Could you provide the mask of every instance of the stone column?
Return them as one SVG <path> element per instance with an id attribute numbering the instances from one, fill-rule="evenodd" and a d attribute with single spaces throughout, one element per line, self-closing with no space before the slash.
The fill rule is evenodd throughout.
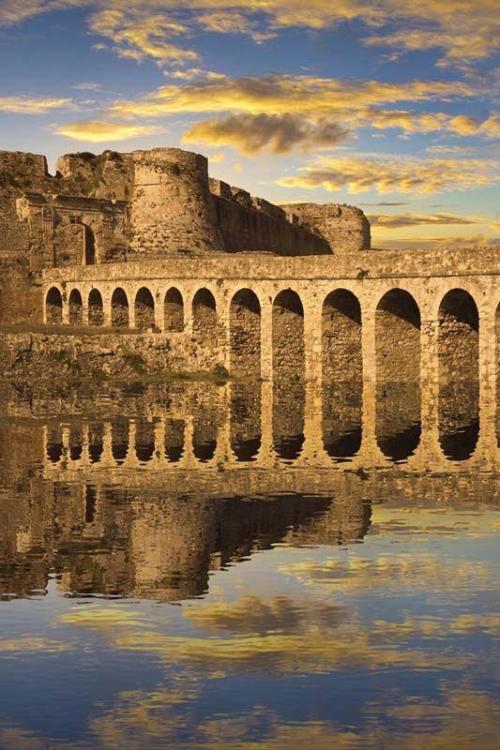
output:
<path id="1" fill-rule="evenodd" d="M 103 327 L 112 327 L 112 315 L 111 296 L 110 292 L 106 293 L 102 292 L 103 306 Z"/>
<path id="2" fill-rule="evenodd" d="M 157 292 L 154 298 L 155 302 L 154 315 L 155 313 L 155 325 L 158 330 L 163 333 L 165 329 L 165 325 L 164 302 L 163 295 L 159 292 Z"/>
<path id="3" fill-rule="evenodd" d="M 361 465 L 375 466 L 386 462 L 378 446 L 376 438 L 376 316 L 375 303 L 368 299 L 360 300 L 362 311 L 362 346 L 363 380 L 362 432 L 362 442 L 358 457 Z"/>
<path id="4" fill-rule="evenodd" d="M 480 434 L 475 456 L 489 468 L 493 468 L 498 453 L 496 431 L 497 386 L 496 359 L 496 306 L 491 302 L 496 302 L 495 298 L 491 299 L 492 295 L 488 295 L 488 297 L 479 308 L 479 375 L 480 389 L 479 400 Z"/>

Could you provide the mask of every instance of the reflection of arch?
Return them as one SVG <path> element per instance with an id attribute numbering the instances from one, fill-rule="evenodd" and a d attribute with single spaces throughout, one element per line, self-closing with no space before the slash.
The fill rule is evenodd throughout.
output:
<path id="1" fill-rule="evenodd" d="M 61 293 L 57 287 L 52 287 L 48 292 L 46 298 L 46 320 L 48 324 L 55 325 L 61 325 L 63 321 L 63 302 Z"/>
<path id="2" fill-rule="evenodd" d="M 47 458 L 50 462 L 55 464 L 59 462 L 63 455 L 63 447 L 62 430 L 60 424 L 49 424 L 47 428 L 47 445 L 46 443 Z"/>
<path id="3" fill-rule="evenodd" d="M 238 461 L 250 461 L 255 459 L 261 446 L 261 383 L 253 381 L 249 382 L 233 383 L 231 387 L 230 422 L 230 438 L 231 448 Z"/>
<path id="4" fill-rule="evenodd" d="M 290 288 L 279 293 L 273 302 L 272 319 L 273 383 L 273 440 L 276 451 L 281 458 L 292 460 L 299 455 L 304 441 L 305 370 L 304 323 L 304 311 L 299 295 Z"/>
<path id="5" fill-rule="evenodd" d="M 112 327 L 129 327 L 129 305 L 127 296 L 125 292 L 122 288 L 119 287 L 114 290 L 111 300 L 111 311 Z"/>
<path id="6" fill-rule="evenodd" d="M 377 305 L 376 314 L 376 375 L 377 381 L 376 434 L 379 447 L 385 455 L 397 462 L 405 460 L 414 453 L 420 441 L 421 429 L 421 401 L 420 378 L 421 344 L 421 319 L 419 307 L 411 294 L 403 289 L 395 288 L 384 294 Z"/>
<path id="7" fill-rule="evenodd" d="M 361 308 L 357 297 L 347 289 L 337 289 L 329 294 L 324 301 L 322 312 L 322 362 L 323 384 L 323 437 L 326 452 L 333 458 L 341 461 L 353 456 L 360 450 L 362 434 L 361 428 L 362 416 L 362 392 L 363 386 Z"/>
<path id="8" fill-rule="evenodd" d="M 463 289 L 453 289 L 444 296 L 439 308 L 439 331 L 438 342 L 439 364 L 439 436 L 442 449 L 447 456 L 456 460 L 463 460 L 471 456 L 477 443 L 479 432 L 479 315 L 477 306 L 472 296 Z"/>
<path id="9" fill-rule="evenodd" d="M 175 463 L 179 461 L 184 452 L 185 428 L 185 420 L 167 419 L 165 423 L 165 455 L 169 462 Z"/>
<path id="10" fill-rule="evenodd" d="M 145 330 L 152 329 L 155 324 L 155 305 L 153 296 L 149 289 L 142 287 L 137 292 L 135 299 L 135 327 L 141 330 Z"/>
<path id="11" fill-rule="evenodd" d="M 80 425 L 71 425 L 69 435 L 69 456 L 72 461 L 78 461 L 82 457 L 83 449 L 83 439 L 81 427 Z"/>
<path id="12" fill-rule="evenodd" d="M 82 325 L 83 319 L 83 306 L 82 297 L 78 289 L 73 289 L 70 294 L 69 299 L 69 323 L 72 325 Z"/>
<path id="13" fill-rule="evenodd" d="M 251 289 L 241 289 L 233 296 L 230 306 L 230 334 L 231 368 L 233 372 L 251 376 L 260 377 L 261 371 L 261 307 L 257 296 Z"/>
<path id="14" fill-rule="evenodd" d="M 102 326 L 104 322 L 103 301 L 101 293 L 96 289 L 92 289 L 89 294 L 88 303 L 88 321 L 90 326 Z"/>
<path id="15" fill-rule="evenodd" d="M 154 423 L 144 420 L 139 420 L 136 422 L 135 443 L 135 450 L 137 458 L 141 463 L 147 463 L 154 457 L 155 441 Z"/>
<path id="16" fill-rule="evenodd" d="M 129 434 L 129 424 L 127 419 L 121 419 L 113 423 L 112 430 L 112 439 L 111 443 L 112 451 L 112 455 L 114 459 L 119 465 L 124 462 L 128 454 Z"/>
<path id="17" fill-rule="evenodd" d="M 102 422 L 89 423 L 88 442 L 88 450 L 90 462 L 95 463 L 99 462 L 101 459 L 104 447 L 104 426 Z"/>
<path id="18" fill-rule="evenodd" d="M 173 286 L 166 292 L 164 302 L 164 327 L 165 331 L 178 332 L 182 332 L 184 328 L 184 309 L 183 298 L 181 292 Z"/>

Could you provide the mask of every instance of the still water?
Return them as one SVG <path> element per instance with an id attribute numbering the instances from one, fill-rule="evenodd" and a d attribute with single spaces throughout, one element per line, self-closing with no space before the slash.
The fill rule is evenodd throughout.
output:
<path id="1" fill-rule="evenodd" d="M 195 385 L 131 386 L 57 390 L 4 389 L 0 404 L 0 749 L 12 750 L 100 750 L 104 748 L 190 750 L 372 749 L 469 748 L 494 750 L 500 746 L 500 504 L 495 425 L 450 416 L 448 434 L 429 435 L 415 417 L 414 396 L 382 394 L 371 424 L 359 403 L 323 394 L 323 406 L 293 396 L 288 406 L 259 387 Z"/>

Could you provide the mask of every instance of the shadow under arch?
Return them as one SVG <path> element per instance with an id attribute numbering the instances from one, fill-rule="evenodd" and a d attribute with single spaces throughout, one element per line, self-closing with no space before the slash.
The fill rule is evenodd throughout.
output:
<path id="1" fill-rule="evenodd" d="M 201 360 L 200 363 L 202 369 L 214 363 L 217 355 L 218 347 L 218 327 L 216 303 L 215 298 L 211 291 L 206 288 L 200 288 L 193 297 L 192 306 L 193 334 L 197 341 L 199 346 Z"/>
<path id="2" fill-rule="evenodd" d="M 324 448 L 328 455 L 337 461 L 344 461 L 356 455 L 360 449 L 362 437 L 362 405 L 363 383 L 361 307 L 358 298 L 348 289 L 338 289 L 329 293 L 324 301 L 322 311 L 322 428 Z"/>
<path id="3" fill-rule="evenodd" d="M 237 374 L 258 378 L 261 374 L 261 306 L 257 295 L 251 289 L 245 288 L 235 293 L 230 304 L 230 365 L 232 374 Z"/>
<path id="4" fill-rule="evenodd" d="M 278 457 L 287 460 L 294 460 L 299 456 L 304 442 L 305 380 L 304 309 L 299 295 L 290 288 L 280 292 L 273 301 L 272 317 L 273 407 L 273 444 Z"/>
<path id="5" fill-rule="evenodd" d="M 90 326 L 97 326 L 95 327 L 103 326 L 104 322 L 103 300 L 100 291 L 96 289 L 92 289 L 89 294 L 88 301 L 88 322 Z"/>
<path id="6" fill-rule="evenodd" d="M 376 433 L 377 443 L 382 453 L 396 463 L 405 461 L 415 452 L 420 442 L 421 434 L 421 383 L 420 379 L 421 357 L 421 316 L 417 302 L 408 291 L 395 287 L 383 295 L 376 308 L 375 334 L 376 340 Z"/>
<path id="7" fill-rule="evenodd" d="M 468 459 L 474 453 L 479 437 L 479 312 L 474 299 L 466 290 L 456 288 L 449 291 L 443 298 L 440 305 L 438 318 L 439 330 L 438 338 L 439 384 L 438 420 L 439 440 L 443 453 L 451 460 L 460 461 Z"/>
<path id="8" fill-rule="evenodd" d="M 135 328 L 143 331 L 154 328 L 155 324 L 155 303 L 154 298 L 150 290 L 145 287 L 141 287 L 137 292 L 135 298 L 134 306 Z"/>
<path id="9" fill-rule="evenodd" d="M 113 327 L 122 328 L 129 328 L 129 304 L 127 295 L 123 288 L 117 287 L 113 292 L 111 299 L 111 322 Z"/>
<path id="10" fill-rule="evenodd" d="M 164 304 L 164 330 L 172 332 L 182 332 L 184 329 L 184 301 L 181 293 L 176 287 L 172 287 L 165 293 Z"/>
<path id="11" fill-rule="evenodd" d="M 45 300 L 46 322 L 50 325 L 62 325 L 63 321 L 63 303 L 61 291 L 56 287 L 51 287 L 48 291 Z"/>
<path id="12" fill-rule="evenodd" d="M 73 289 L 70 294 L 69 299 L 69 321 L 70 325 L 78 326 L 83 324 L 83 303 L 81 294 L 78 289 Z"/>

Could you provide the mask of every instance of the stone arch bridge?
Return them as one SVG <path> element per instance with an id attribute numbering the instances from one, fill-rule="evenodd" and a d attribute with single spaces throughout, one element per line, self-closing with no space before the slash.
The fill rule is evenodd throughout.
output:
<path id="1" fill-rule="evenodd" d="M 423 435 L 476 430 L 479 441 L 496 445 L 496 414 L 499 362 L 500 301 L 497 250 L 374 251 L 349 255 L 283 258 L 264 254 L 171 258 L 153 262 L 133 262 L 46 270 L 43 274 L 44 323 L 67 327 L 69 331 L 110 332 L 125 335 L 140 331 L 157 338 L 167 337 L 173 354 L 189 370 L 211 369 L 216 363 L 224 364 L 231 373 L 274 382 L 274 403 L 282 403 L 284 414 L 300 408 L 300 389 L 305 390 L 304 411 L 329 409 L 345 421 L 354 420 L 359 409 L 364 426 L 394 414 Z"/>

